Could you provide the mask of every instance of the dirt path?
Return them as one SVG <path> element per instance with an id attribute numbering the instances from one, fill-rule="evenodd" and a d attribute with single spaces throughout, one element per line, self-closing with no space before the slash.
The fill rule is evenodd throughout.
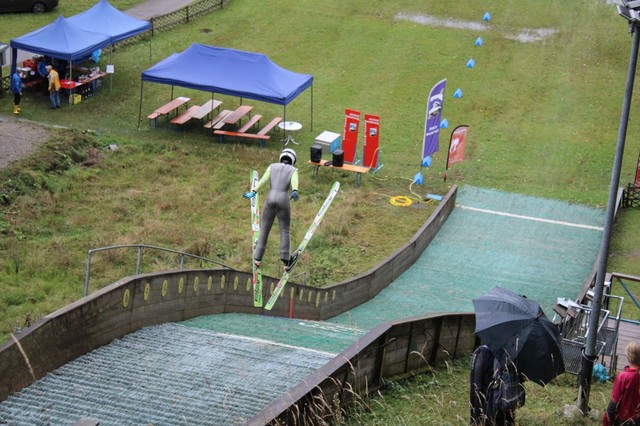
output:
<path id="1" fill-rule="evenodd" d="M 34 123 L 11 116 L 0 115 L 0 167 L 5 167 L 10 163 L 28 156 L 41 144 L 47 141 L 50 135 L 48 131 L 42 127 Z"/>

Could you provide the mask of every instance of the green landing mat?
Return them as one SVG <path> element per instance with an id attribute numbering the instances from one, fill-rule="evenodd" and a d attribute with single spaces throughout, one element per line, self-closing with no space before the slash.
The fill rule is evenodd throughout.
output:
<path id="1" fill-rule="evenodd" d="M 553 316 L 553 307 L 558 297 L 575 298 L 588 276 L 597 257 L 603 232 L 604 210 L 560 201 L 465 186 L 459 190 L 455 209 L 432 242 L 415 264 L 372 300 L 328 321 L 369 329 L 383 322 L 436 312 L 473 312 L 472 300 L 497 286 L 505 287 L 539 302 L 549 317 Z"/>
<path id="2" fill-rule="evenodd" d="M 181 322 L 182 325 L 210 330 L 220 333 L 248 336 L 303 348 L 307 348 L 337 354 L 349 346 L 368 331 L 360 329 L 356 326 L 348 326 L 330 323 L 254 315 L 242 314 L 223 314 L 197 317 L 193 319 Z"/>

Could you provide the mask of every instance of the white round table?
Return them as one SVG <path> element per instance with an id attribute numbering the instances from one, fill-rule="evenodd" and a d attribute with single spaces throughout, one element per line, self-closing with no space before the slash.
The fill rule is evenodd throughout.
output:
<path id="1" fill-rule="evenodd" d="M 294 121 L 283 121 L 278 124 L 278 127 L 286 132 L 286 137 L 283 141 L 285 146 L 290 142 L 294 144 L 299 145 L 293 138 L 292 133 L 293 133 L 302 129 L 302 124 Z"/>

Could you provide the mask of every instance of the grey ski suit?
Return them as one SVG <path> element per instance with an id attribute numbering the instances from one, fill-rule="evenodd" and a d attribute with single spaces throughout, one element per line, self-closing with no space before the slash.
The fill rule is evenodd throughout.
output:
<path id="1" fill-rule="evenodd" d="M 298 191 L 298 172 L 296 168 L 288 164 L 282 163 L 273 163 L 267 169 L 255 188 L 256 193 L 269 179 L 270 184 L 270 188 L 263 206 L 261 219 L 260 236 L 255 248 L 254 258 L 258 260 L 262 260 L 266 247 L 268 236 L 276 216 L 278 217 L 278 224 L 280 232 L 280 259 L 287 261 L 290 256 L 290 223 L 291 215 L 289 189 Z"/>

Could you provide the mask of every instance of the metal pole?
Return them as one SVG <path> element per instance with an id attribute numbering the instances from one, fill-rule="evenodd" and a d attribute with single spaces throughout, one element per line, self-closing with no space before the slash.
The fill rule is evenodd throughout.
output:
<path id="1" fill-rule="evenodd" d="M 635 75 L 640 37 L 637 21 L 630 21 L 630 31 L 633 35 L 633 41 L 630 59 L 625 94 L 623 104 L 614 163 L 613 167 L 603 235 L 598 258 L 598 268 L 594 288 L 594 295 L 592 305 L 592 314 L 589 320 L 589 331 L 582 361 L 578 399 L 578 407 L 583 414 L 587 415 L 593 365 L 597 355 L 595 351 L 598 326 L 601 308 L 610 242 L 616 207 L 616 200 L 622 162 Z"/>
<path id="2" fill-rule="evenodd" d="M 140 129 L 141 115 L 142 106 L 143 88 L 144 82 L 141 78 L 141 84 L 140 97 L 139 106 L 138 125 L 138 129 Z"/>
<path id="3" fill-rule="evenodd" d="M 112 90 L 112 87 L 113 73 L 110 73 L 109 78 L 109 91 L 111 94 Z M 110 47 L 109 64 L 113 64 L 112 58 L 112 54 L 114 47 L 112 44 Z"/>
<path id="4" fill-rule="evenodd" d="M 140 274 L 142 258 L 142 246 L 138 246 L 137 255 L 136 271 L 136 275 L 138 275 Z"/>
<path id="5" fill-rule="evenodd" d="M 85 275 L 84 296 L 86 297 L 88 294 L 89 285 L 89 281 L 91 265 L 91 259 L 92 251 L 90 250 L 88 251 L 87 262 L 86 271 Z"/>

